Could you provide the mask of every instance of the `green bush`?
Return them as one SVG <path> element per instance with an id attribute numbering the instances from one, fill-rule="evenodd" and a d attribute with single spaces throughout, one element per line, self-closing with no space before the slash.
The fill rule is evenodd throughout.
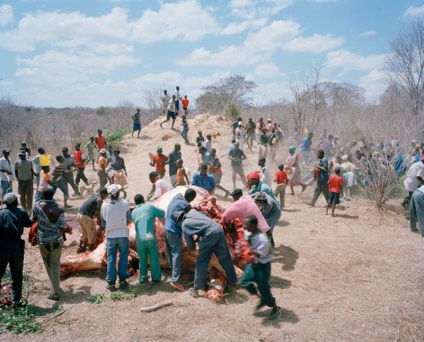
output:
<path id="1" fill-rule="evenodd" d="M 239 117 L 241 111 L 240 106 L 234 103 L 231 103 L 227 105 L 227 106 L 224 110 L 224 116 L 231 117 L 229 118 L 235 119 Z"/>
<path id="2" fill-rule="evenodd" d="M 126 129 L 118 129 L 113 132 L 110 133 L 105 136 L 106 141 L 111 142 L 121 141 L 125 135 L 131 132 L 130 130 Z"/>

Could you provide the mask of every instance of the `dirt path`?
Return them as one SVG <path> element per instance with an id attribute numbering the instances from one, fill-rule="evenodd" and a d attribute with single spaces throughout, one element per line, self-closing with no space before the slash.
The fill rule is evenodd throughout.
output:
<path id="1" fill-rule="evenodd" d="M 326 216 L 322 198 L 313 209 L 306 205 L 312 194 L 312 188 L 293 196 L 287 195 L 287 204 L 275 233 L 276 244 L 271 278 L 272 292 L 283 309 L 282 317 L 274 322 L 267 320 L 269 309 L 253 312 L 258 301 L 243 290 L 234 295 L 227 295 L 221 305 L 202 298 L 192 299 L 187 292 L 175 293 L 167 284 L 169 273 L 164 271 L 165 281 L 158 285 L 137 286 L 137 298 L 127 301 L 103 300 L 99 305 L 87 302 L 88 295 L 107 293 L 104 287 L 104 271 L 89 272 L 72 275 L 62 281 L 64 314 L 48 322 L 43 333 L 29 336 L 0 335 L 0 340 L 15 341 L 27 340 L 40 341 L 84 341 L 88 340 L 155 341 L 179 340 L 204 341 L 424 341 L 424 265 L 423 240 L 418 234 L 410 233 L 401 215 L 389 212 L 381 214 L 366 201 L 357 200 L 336 211 L 337 217 Z M 153 168 L 148 165 L 148 152 L 154 152 L 157 145 L 164 147 L 164 153 L 169 153 L 174 143 L 182 140 L 175 131 L 160 129 L 152 124 L 150 130 L 143 130 L 143 139 L 125 139 L 122 145 L 129 175 L 129 200 L 138 192 L 146 194 L 150 188 L 147 175 Z M 51 307 L 52 302 L 46 299 L 48 292 L 44 287 L 48 283 L 38 250 L 27 246 L 25 268 L 37 285 L 37 291 L 29 300 L 40 307 Z M 213 117 L 200 116 L 190 122 L 190 138 L 194 142 L 194 134 L 199 126 L 205 132 L 222 131 L 222 124 Z M 195 147 L 183 145 L 183 157 L 187 166 L 194 171 L 196 163 Z M 170 299 L 175 304 L 152 313 L 140 313 L 140 307 L 154 304 Z M 225 133 L 215 145 L 219 155 L 225 153 L 230 136 Z M 231 190 L 228 159 L 222 158 L 224 170 L 223 185 Z M 257 153 L 248 154 L 245 171 L 256 170 Z M 77 248 L 71 243 L 79 237 L 74 234 L 63 254 L 73 254 Z M 227 206 L 232 202 L 219 198 L 220 205 Z M 71 204 L 79 207 L 81 200 L 74 200 Z M 95 179 L 95 174 L 90 171 L 89 176 Z M 137 285 L 137 280 L 133 279 L 132 284 Z"/>

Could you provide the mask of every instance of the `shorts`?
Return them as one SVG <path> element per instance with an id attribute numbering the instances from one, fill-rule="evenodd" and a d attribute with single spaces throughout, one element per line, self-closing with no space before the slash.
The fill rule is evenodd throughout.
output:
<path id="1" fill-rule="evenodd" d="M 329 191 L 329 196 L 328 203 L 331 204 L 340 204 L 340 193 L 336 193 L 331 191 Z"/>
<path id="2" fill-rule="evenodd" d="M 232 166 L 234 165 L 231 166 L 232 170 L 232 175 L 233 177 L 237 175 L 237 174 L 241 176 L 240 177 L 244 178 L 244 173 L 243 166 L 239 165 L 240 166 Z"/>
<path id="3" fill-rule="evenodd" d="M 168 110 L 167 115 L 167 116 L 168 121 L 171 117 L 174 121 L 176 119 L 176 115 L 175 112 Z"/>
<path id="4" fill-rule="evenodd" d="M 222 177 L 222 174 L 213 174 L 213 177 L 215 181 L 216 185 L 219 185 Z"/>
<path id="5" fill-rule="evenodd" d="M 137 131 L 141 130 L 141 124 L 139 123 L 134 123 L 133 126 L 133 131 Z"/>
<path id="6" fill-rule="evenodd" d="M 255 140 L 255 133 L 253 132 L 248 134 L 248 139 L 251 140 Z"/>

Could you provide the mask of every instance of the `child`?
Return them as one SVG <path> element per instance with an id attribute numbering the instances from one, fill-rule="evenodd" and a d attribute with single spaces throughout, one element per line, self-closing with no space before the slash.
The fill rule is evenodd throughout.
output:
<path id="1" fill-rule="evenodd" d="M 203 146 L 206 148 L 206 152 L 210 153 L 210 152 L 212 149 L 212 140 L 211 142 L 212 136 L 209 134 L 206 136 L 207 140 L 203 142 Z"/>
<path id="2" fill-rule="evenodd" d="M 184 114 L 186 115 L 188 114 L 188 110 L 189 100 L 187 98 L 187 94 L 186 96 L 185 94 L 184 99 L 181 100 L 183 109 L 184 110 Z"/>
<path id="3" fill-rule="evenodd" d="M 94 142 L 95 138 L 96 137 L 90 137 L 90 142 L 86 144 L 84 148 L 87 152 L 88 156 L 87 165 L 90 161 L 92 162 L 93 170 L 96 171 L 95 165 L 94 150 L 95 150 L 98 152 L 96 143 Z"/>
<path id="4" fill-rule="evenodd" d="M 50 167 L 48 166 L 42 166 L 42 170 L 39 175 L 40 179 L 39 185 L 38 185 L 35 197 L 35 201 L 36 203 L 40 201 L 41 199 L 41 194 L 44 188 L 49 188 L 51 184 L 49 172 L 50 172 Z"/>
<path id="5" fill-rule="evenodd" d="M 330 177 L 328 181 L 329 187 L 329 197 L 328 204 L 326 210 L 326 215 L 328 215 L 328 210 L 332 205 L 332 216 L 335 217 L 334 213 L 336 205 L 336 204 L 340 204 L 340 194 L 342 191 L 342 185 L 344 184 L 344 180 L 343 179 L 340 175 L 340 167 L 336 167 L 335 170 L 335 174 L 334 174 Z"/>
<path id="6" fill-rule="evenodd" d="M 278 166 L 278 171 L 275 173 L 274 182 L 277 185 L 274 191 L 274 195 L 277 197 L 279 194 L 280 206 L 281 211 L 284 207 L 285 201 L 285 195 L 286 187 L 288 183 L 288 177 L 285 171 L 284 170 L 284 164 L 282 164 Z"/>
<path id="7" fill-rule="evenodd" d="M 176 161 L 176 165 L 178 168 L 176 176 L 176 181 L 172 184 L 174 187 L 179 186 L 190 184 L 190 182 L 184 167 L 183 166 L 183 160 L 180 159 Z M 186 180 L 188 182 L 185 182 L 185 178 Z"/>
<path id="8" fill-rule="evenodd" d="M 197 136 L 196 141 L 197 147 L 201 147 L 202 145 L 205 140 L 202 134 L 202 131 L 198 131 L 198 138 Z"/>
<path id="9" fill-rule="evenodd" d="M 182 117 L 182 121 L 183 129 L 181 135 L 184 139 L 186 144 L 188 145 L 191 143 L 188 141 L 187 134 L 189 129 L 188 124 L 185 113 Z"/>
<path id="10" fill-rule="evenodd" d="M 253 253 L 256 257 L 254 264 L 248 263 L 240 280 L 240 285 L 248 290 L 251 294 L 260 296 L 260 301 L 255 310 L 258 310 L 264 306 L 273 307 L 269 317 L 272 321 L 281 315 L 281 308 L 276 305 L 275 299 L 271 294 L 269 281 L 271 270 L 271 262 L 272 258 L 270 242 L 268 238 L 257 225 L 258 221 L 256 215 L 248 215 L 244 221 L 244 229 L 248 231 L 248 241 Z M 254 285 L 255 282 L 257 286 Z"/>

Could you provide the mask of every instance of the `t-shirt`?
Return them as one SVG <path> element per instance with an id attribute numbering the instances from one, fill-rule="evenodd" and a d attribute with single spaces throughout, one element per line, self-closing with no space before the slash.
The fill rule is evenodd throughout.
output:
<path id="1" fill-rule="evenodd" d="M 318 178 L 317 183 L 320 185 L 324 185 L 328 184 L 329 175 L 328 172 L 328 162 L 326 158 L 325 157 L 319 161 L 319 166 L 325 169 L 325 171 L 324 171 L 320 169 Z"/>
<path id="2" fill-rule="evenodd" d="M 198 163 L 199 165 L 202 164 L 208 165 L 211 161 L 212 159 L 209 153 L 205 152 L 206 153 L 200 154 L 198 156 Z"/>
<path id="3" fill-rule="evenodd" d="M 165 211 L 156 207 L 151 204 L 140 204 L 133 210 L 132 214 L 132 218 L 135 226 L 136 234 L 137 241 L 141 240 L 145 240 L 148 233 L 155 236 L 155 227 L 154 223 L 155 221 L 155 217 L 162 218 L 165 216 Z"/>
<path id="4" fill-rule="evenodd" d="M 98 165 L 99 169 L 99 170 L 103 170 L 105 171 L 107 163 L 107 161 L 105 157 L 101 156 L 99 159 Z"/>
<path id="5" fill-rule="evenodd" d="M 162 95 L 161 98 L 162 101 L 164 106 L 167 105 L 170 99 L 170 97 L 167 93 L 166 95 Z"/>
<path id="6" fill-rule="evenodd" d="M 31 227 L 32 223 L 26 211 L 17 207 L 9 206 L 8 207 L 0 210 L 0 244 L 2 248 L 2 251 L 7 248 L 15 249 L 17 245 L 21 240 L 21 236 L 23 233 L 24 227 Z"/>
<path id="7" fill-rule="evenodd" d="M 53 183 L 59 180 L 60 178 L 64 173 L 64 169 L 63 164 L 58 164 L 54 169 L 52 173 L 52 178 L 51 180 Z"/>
<path id="8" fill-rule="evenodd" d="M 187 108 L 189 104 L 189 100 L 184 98 L 184 99 L 181 100 L 183 108 L 185 109 Z"/>
<path id="9" fill-rule="evenodd" d="M 161 196 L 167 192 L 175 188 L 170 184 L 166 182 L 166 181 L 162 179 L 158 179 L 155 183 L 155 192 L 153 198 L 155 199 Z"/>
<path id="10" fill-rule="evenodd" d="M 69 154 L 68 154 L 66 158 L 63 154 L 64 160 L 63 164 L 62 164 L 65 171 L 71 170 L 74 165 L 75 165 L 75 161 L 73 156 Z"/>
<path id="11" fill-rule="evenodd" d="M 86 216 L 93 217 L 96 215 L 97 211 L 98 203 L 102 203 L 103 201 L 100 196 L 96 194 L 91 196 L 84 202 L 80 208 L 79 213 Z"/>
<path id="12" fill-rule="evenodd" d="M 232 158 L 236 158 L 238 160 L 235 160 L 231 159 L 231 166 L 242 166 L 242 158 L 246 158 L 245 154 L 244 154 L 243 150 L 239 149 L 235 149 L 229 152 L 229 156 Z"/>
<path id="13" fill-rule="evenodd" d="M 123 158 L 119 156 L 112 158 L 112 169 L 116 171 L 122 170 L 125 169 L 125 163 Z"/>
<path id="14" fill-rule="evenodd" d="M 175 112 L 175 104 L 173 100 L 171 98 L 168 102 L 168 111 Z"/>
<path id="15" fill-rule="evenodd" d="M 286 172 L 279 170 L 275 173 L 274 181 L 277 185 L 284 184 L 288 185 L 288 178 Z"/>
<path id="16" fill-rule="evenodd" d="M 162 162 L 166 162 L 168 159 L 169 158 L 165 155 L 160 155 L 160 157 L 157 153 L 153 158 L 152 161 L 155 166 L 156 164 L 156 172 L 159 173 L 165 173 L 166 171 L 164 165 L 162 165 Z"/>
<path id="17" fill-rule="evenodd" d="M 344 181 L 342 177 L 336 174 L 334 174 L 329 178 L 328 182 L 329 186 L 329 191 L 333 192 L 334 193 L 339 193 L 341 192 L 341 188 L 344 183 Z"/>
<path id="18" fill-rule="evenodd" d="M 38 188 L 38 191 L 42 191 L 44 189 L 49 187 L 50 177 L 50 175 L 42 170 L 40 173 L 40 180 Z"/>
<path id="19" fill-rule="evenodd" d="M 131 215 L 130 206 L 128 202 L 129 201 L 117 199 L 119 200 L 112 200 L 103 202 L 101 209 L 102 222 L 106 229 L 107 238 L 129 237 L 129 230 L 127 224 L 132 220 Z"/>
<path id="20" fill-rule="evenodd" d="M 404 182 L 405 189 L 410 192 L 412 192 L 416 190 L 421 184 L 417 177 L 422 177 L 420 178 L 424 179 L 424 163 L 421 161 L 414 163 L 410 166 Z"/>
<path id="21" fill-rule="evenodd" d="M 264 183 L 270 186 L 271 186 L 272 180 L 271 172 L 270 171 L 268 167 L 265 166 L 261 168 L 260 173 L 260 180 Z"/>
<path id="22" fill-rule="evenodd" d="M 205 140 L 203 136 L 197 136 L 196 141 L 196 143 L 198 146 L 202 144 L 204 141 Z"/>
<path id="23" fill-rule="evenodd" d="M 105 148 L 105 139 L 103 135 L 99 136 L 96 136 L 95 138 L 95 142 L 97 146 L 97 147 L 99 150 Z"/>
<path id="24" fill-rule="evenodd" d="M 82 169 L 85 168 L 85 164 L 81 162 L 86 159 L 85 156 L 84 151 L 80 151 L 82 150 L 78 151 L 74 151 L 74 157 L 76 165 L 76 166 L 78 169 Z"/>
<path id="25" fill-rule="evenodd" d="M 300 151 L 307 152 L 311 151 L 311 147 L 312 143 L 311 139 L 308 138 L 310 137 L 305 137 L 302 141 L 301 148 L 300 146 Z"/>
<path id="26" fill-rule="evenodd" d="M 220 161 L 218 157 L 219 156 L 215 156 L 213 160 L 212 161 L 214 171 L 213 174 L 222 174 L 222 170 Z"/>
<path id="27" fill-rule="evenodd" d="M 211 151 L 212 147 L 212 141 L 210 140 L 206 140 L 203 144 L 203 146 L 207 149 L 205 150 L 209 153 Z"/>
<path id="28" fill-rule="evenodd" d="M 249 121 L 247 127 L 247 133 L 254 133 L 256 126 L 254 122 L 253 121 Z"/>
<path id="29" fill-rule="evenodd" d="M 193 175 L 192 180 L 192 185 L 198 186 L 208 191 L 209 193 L 216 185 L 215 181 L 212 175 L 206 174 L 204 179 L 203 181 L 202 176 L 200 172 L 197 172 Z"/>
<path id="30" fill-rule="evenodd" d="M 169 168 L 169 172 L 170 176 L 172 176 L 176 174 L 178 168 L 175 163 L 178 160 L 182 158 L 182 156 L 181 151 L 178 152 L 174 150 L 169 153 L 168 158 Z"/>
<path id="31" fill-rule="evenodd" d="M 32 168 L 32 163 L 28 160 L 27 159 L 23 160 L 20 159 L 15 162 L 15 170 L 17 170 L 18 176 L 18 180 L 24 181 L 28 181 L 33 179 Z"/>
<path id="32" fill-rule="evenodd" d="M 138 112 L 134 114 L 133 114 L 132 118 L 134 123 L 136 124 L 140 124 L 141 122 L 140 123 L 140 118 L 141 114 Z"/>

